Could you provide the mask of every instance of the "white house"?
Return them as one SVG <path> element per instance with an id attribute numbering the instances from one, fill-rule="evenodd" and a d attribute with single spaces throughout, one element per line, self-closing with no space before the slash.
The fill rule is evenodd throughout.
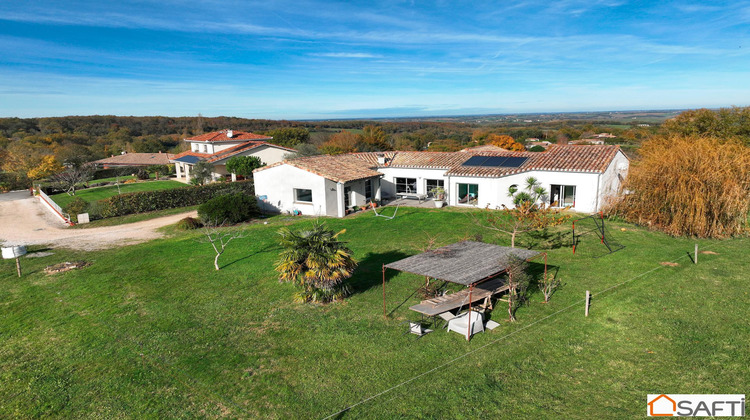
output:
<path id="1" fill-rule="evenodd" d="M 474 151 L 470 148 L 460 152 L 389 152 L 357 153 L 332 156 L 317 156 L 288 160 L 256 170 L 254 174 L 256 194 L 262 199 L 267 210 L 342 217 L 348 207 L 365 205 L 369 200 L 395 197 L 401 193 L 428 194 L 434 187 L 443 187 L 447 192 L 449 206 L 488 207 L 512 206 L 512 200 L 508 195 L 509 187 L 516 185 L 522 190 L 528 177 L 535 177 L 549 193 L 549 205 L 559 207 L 571 206 L 573 210 L 581 212 L 599 211 L 609 198 L 617 193 L 629 167 L 629 161 L 618 146 L 566 145 L 553 145 L 545 152 Z"/>
<path id="2" fill-rule="evenodd" d="M 175 164 L 177 178 L 185 178 L 186 182 L 190 182 L 190 172 L 193 165 L 200 161 L 206 161 L 212 163 L 214 168 L 212 175 L 213 180 L 230 175 L 226 168 L 226 161 L 233 156 L 258 156 L 263 163 L 272 164 L 283 161 L 285 155 L 295 152 L 295 150 L 269 143 L 265 140 L 271 140 L 272 137 L 246 132 L 227 130 L 222 130 L 184 139 L 190 146 L 190 150 L 183 152 L 172 157 L 169 161 Z M 232 181 L 236 180 L 235 174 L 231 174 Z"/>

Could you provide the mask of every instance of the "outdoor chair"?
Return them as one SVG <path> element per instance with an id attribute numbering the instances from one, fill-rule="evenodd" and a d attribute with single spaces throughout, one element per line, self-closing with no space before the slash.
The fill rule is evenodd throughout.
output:
<path id="1" fill-rule="evenodd" d="M 405 334 L 413 334 L 418 336 L 418 338 L 423 336 L 432 331 L 423 327 L 421 322 L 406 321 L 405 324 L 408 324 L 409 328 Z"/>
<path id="2" fill-rule="evenodd" d="M 466 312 L 448 321 L 448 331 L 454 331 L 466 337 L 468 332 L 470 332 L 469 336 L 479 332 L 483 332 L 484 328 L 482 314 L 473 310 L 470 312 Z"/>

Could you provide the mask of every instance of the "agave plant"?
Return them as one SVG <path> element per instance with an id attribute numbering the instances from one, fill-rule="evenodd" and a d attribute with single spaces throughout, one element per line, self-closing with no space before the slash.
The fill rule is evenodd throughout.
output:
<path id="1" fill-rule="evenodd" d="M 345 228 L 337 233 L 326 228 L 324 223 L 314 222 L 311 228 L 294 231 L 284 227 L 278 231 L 281 237 L 280 243 L 283 248 L 275 268 L 280 274 L 279 279 L 283 282 L 291 282 L 303 289 L 295 295 L 295 300 L 303 302 L 329 302 L 342 299 L 349 294 L 349 289 L 343 282 L 352 275 L 357 264 L 352 257 L 352 253 L 338 237 L 345 232 Z"/>

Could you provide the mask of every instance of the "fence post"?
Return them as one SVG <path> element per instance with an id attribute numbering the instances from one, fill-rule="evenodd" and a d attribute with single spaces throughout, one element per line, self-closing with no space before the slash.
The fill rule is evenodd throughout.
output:
<path id="1" fill-rule="evenodd" d="M 591 294 L 589 290 L 586 291 L 585 306 L 585 315 L 587 318 L 589 314 L 590 298 Z"/>
<path id="2" fill-rule="evenodd" d="M 698 262 L 698 243 L 695 243 L 694 256 L 694 264 L 697 264 Z"/>

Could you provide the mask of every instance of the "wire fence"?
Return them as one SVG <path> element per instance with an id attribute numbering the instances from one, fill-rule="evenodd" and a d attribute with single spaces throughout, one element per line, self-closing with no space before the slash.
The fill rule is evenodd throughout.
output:
<path id="1" fill-rule="evenodd" d="M 509 333 L 456 357 L 448 361 L 423 372 L 390 387 L 378 393 L 369 396 L 334 413 L 323 418 L 323 420 L 334 418 L 359 406 L 376 399 L 395 390 L 430 374 L 445 368 L 482 350 L 506 339 L 543 322 L 560 314 L 568 311 L 576 307 L 580 307 L 585 301 L 585 299 L 575 301 L 571 304 L 518 329 Z M 658 270 L 663 269 L 665 265 L 660 265 L 643 272 L 628 279 L 600 291 L 591 294 L 591 296 L 599 296 L 632 282 Z M 673 263 L 682 259 L 691 257 L 687 254 L 684 254 L 671 261 Z"/>

